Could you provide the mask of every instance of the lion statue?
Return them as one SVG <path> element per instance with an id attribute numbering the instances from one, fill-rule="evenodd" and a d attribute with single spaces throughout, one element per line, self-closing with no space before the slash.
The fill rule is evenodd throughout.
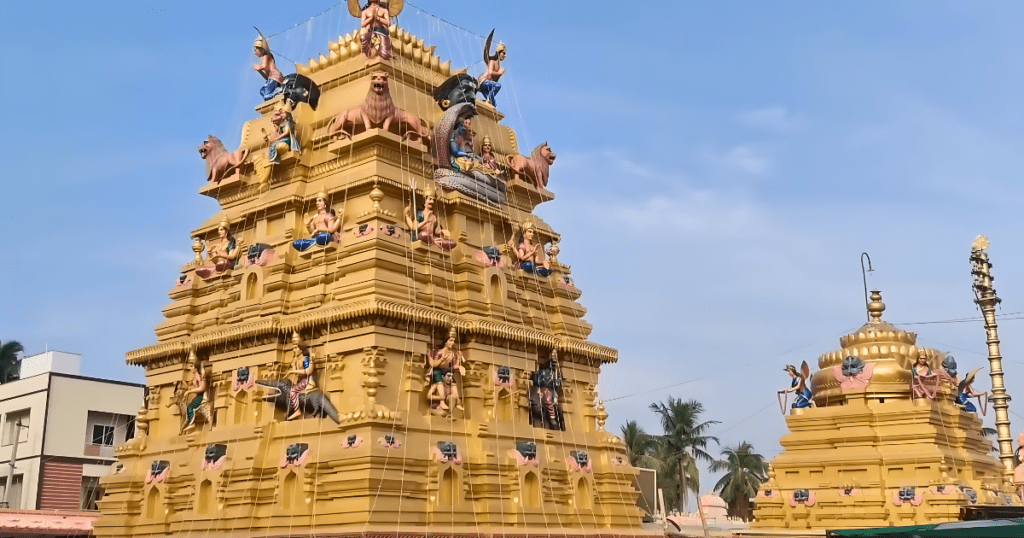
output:
<path id="1" fill-rule="evenodd" d="M 429 138 L 429 128 L 426 122 L 418 116 L 397 108 L 394 104 L 390 95 L 388 74 L 380 70 L 371 74 L 371 84 L 364 103 L 358 107 L 347 110 L 333 118 L 329 127 L 329 136 L 333 137 L 339 135 L 348 139 L 356 134 L 356 128 L 362 126 L 365 131 L 375 127 L 393 132 L 403 137 L 414 137 L 418 140 L 426 142 Z"/>
<path id="2" fill-rule="evenodd" d="M 526 182 L 535 184 L 538 189 L 544 188 L 548 184 L 549 168 L 555 160 L 556 156 L 546 141 L 533 150 L 529 159 L 522 155 L 511 155 L 506 158 L 506 164 L 511 173 L 513 179 L 517 178 Z"/>
<path id="3" fill-rule="evenodd" d="M 250 150 L 241 148 L 229 154 L 222 142 L 215 136 L 209 135 L 203 143 L 197 147 L 201 156 L 206 162 L 206 180 L 218 183 L 229 175 L 229 173 L 243 166 Z"/>

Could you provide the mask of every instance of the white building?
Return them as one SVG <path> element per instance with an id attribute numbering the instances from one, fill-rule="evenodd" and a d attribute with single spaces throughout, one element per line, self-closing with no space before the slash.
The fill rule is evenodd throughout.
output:
<path id="1" fill-rule="evenodd" d="M 21 379 L 0 385 L 0 501 L 7 496 L 10 509 L 49 510 L 96 510 L 94 502 L 99 494 L 98 479 L 108 473 L 114 461 L 114 448 L 134 436 L 134 418 L 144 399 L 144 385 L 80 376 L 80 355 L 53 351 L 22 359 Z M 17 438 L 17 449 L 13 480 L 8 484 L 10 461 Z"/>

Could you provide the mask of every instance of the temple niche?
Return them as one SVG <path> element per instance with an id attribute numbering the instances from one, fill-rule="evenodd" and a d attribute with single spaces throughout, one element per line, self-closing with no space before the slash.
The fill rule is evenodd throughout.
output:
<path id="1" fill-rule="evenodd" d="M 154 345 L 128 352 L 127 363 L 145 368 L 149 397 L 138 418 L 140 436 L 119 450 L 120 470 L 106 478 L 96 536 L 301 536 L 390 532 L 498 532 L 536 536 L 644 535 L 633 482 L 637 470 L 623 464 L 624 444 L 603 429 L 606 415 L 595 390 L 602 365 L 619 360 L 615 350 L 587 340 L 591 331 L 568 267 L 558 261 L 560 235 L 532 211 L 555 197 L 547 188 L 555 155 L 546 143 L 525 157 L 513 130 L 502 123 L 500 83 L 507 46 L 487 43 L 487 70 L 478 80 L 437 57 L 431 45 L 391 24 L 403 2 L 349 3 L 363 30 L 325 45 L 323 56 L 284 75 L 262 33 L 253 48 L 263 89 L 251 98 L 258 114 L 243 127 L 239 147 L 230 154 L 215 137 L 206 138 L 200 149 L 207 171 L 195 161 L 200 194 L 216 200 L 221 208 L 187 235 L 196 254 L 172 284 Z"/>
<path id="2" fill-rule="evenodd" d="M 841 349 L 821 355 L 813 375 L 805 362 L 801 369 L 789 365 L 790 387 L 779 392 L 789 432 L 779 440 L 785 450 L 771 462 L 769 478 L 756 497 L 754 529 L 828 529 L 896 526 L 954 521 L 959 518 L 961 506 L 977 504 L 1002 505 L 1021 503 L 1004 477 L 1004 467 L 991 453 L 992 443 L 983 436 L 981 418 L 961 403 L 963 390 L 968 390 L 977 370 L 965 377 L 966 385 L 958 381 L 955 360 L 945 352 L 917 346 L 917 336 L 883 321 L 885 306 L 876 290 L 868 307 L 870 321 L 856 331 L 840 338 Z M 784 407 L 783 394 L 794 395 L 792 406 Z"/>

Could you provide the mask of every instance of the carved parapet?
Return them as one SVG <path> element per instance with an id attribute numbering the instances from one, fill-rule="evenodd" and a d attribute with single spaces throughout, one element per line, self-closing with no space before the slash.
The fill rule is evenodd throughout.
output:
<path id="1" fill-rule="evenodd" d="M 441 63 L 440 58 L 434 54 L 436 47 L 426 45 L 424 41 L 396 25 L 391 25 L 389 31 L 392 42 L 393 63 L 398 63 L 401 68 L 405 64 L 418 67 L 422 70 L 419 74 L 428 78 L 432 85 L 437 85 L 451 74 L 450 61 Z M 359 31 L 339 37 L 337 41 L 328 42 L 329 52 L 327 56 L 321 54 L 316 58 L 310 58 L 308 63 L 296 63 L 296 73 L 309 76 L 350 59 L 359 59 L 362 63 L 363 57 Z"/>

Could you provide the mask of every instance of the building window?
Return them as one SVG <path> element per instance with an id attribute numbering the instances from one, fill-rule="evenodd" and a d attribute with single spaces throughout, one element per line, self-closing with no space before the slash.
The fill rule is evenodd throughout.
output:
<path id="1" fill-rule="evenodd" d="M 0 441 L 0 445 L 11 445 L 16 436 L 19 443 L 27 441 L 30 413 L 30 409 L 21 410 L 7 413 L 4 422 L 2 437 Z M 20 435 L 18 426 L 19 422 L 21 424 Z"/>
<path id="2" fill-rule="evenodd" d="M 22 508 L 21 503 L 21 495 L 23 476 L 24 475 L 19 474 L 15 475 L 14 474 L 13 485 L 9 494 L 7 492 L 7 478 L 5 477 L 0 478 L 0 501 L 3 501 L 6 496 L 7 500 L 7 507 L 14 509 Z"/>
<path id="3" fill-rule="evenodd" d="M 113 446 L 114 442 L 114 426 L 109 425 L 95 424 L 92 431 L 92 444 L 94 445 Z"/>
<path id="4" fill-rule="evenodd" d="M 99 477 L 95 477 L 83 476 L 81 488 L 81 509 L 91 511 L 98 510 L 97 501 L 103 497 L 103 491 L 99 483 Z"/>

